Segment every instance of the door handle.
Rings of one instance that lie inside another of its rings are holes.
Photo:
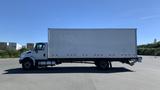
[[[45,57],[45,54],[42,55]]]

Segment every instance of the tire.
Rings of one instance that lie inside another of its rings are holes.
[[[95,61],[95,64],[98,69],[103,69],[101,70],[109,69],[109,61],[102,60],[100,61]]]
[[[25,60],[22,64],[22,68],[25,70],[30,70],[34,68],[33,63],[31,60]]]

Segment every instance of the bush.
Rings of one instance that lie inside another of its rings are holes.
[[[155,54],[156,56],[160,56],[160,48],[158,48],[157,50],[156,48]]]
[[[8,49],[4,50],[0,50],[0,58],[16,58],[20,56],[20,54],[28,50],[29,49],[23,48],[21,49],[17,51],[18,50]]]
[[[153,55],[160,56],[160,48],[138,48],[138,54],[141,55]]]
[[[143,45],[139,45],[138,48],[160,48],[160,41],[156,43],[154,43]]]
[[[19,55],[20,55],[18,51],[14,50],[6,50],[10,58],[19,57]]]
[[[19,50],[19,52],[20,54],[24,52],[30,50],[26,48],[23,48]]]
[[[6,51],[2,51],[1,49],[0,54],[0,58],[8,58],[9,56],[7,52]]]
[[[139,45],[138,48],[138,54],[141,55],[153,55],[160,56],[160,41],[156,43],[154,43],[143,45]]]

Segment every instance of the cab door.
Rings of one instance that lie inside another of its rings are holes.
[[[47,60],[48,55],[47,54],[47,44],[43,43],[37,43],[35,47],[35,55],[34,55],[37,61],[38,60]]]

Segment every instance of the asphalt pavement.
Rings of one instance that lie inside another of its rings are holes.
[[[35,70],[25,71],[21,69],[21,65],[18,62],[18,58],[0,59],[0,90],[160,90],[160,57],[150,56],[143,56],[143,58],[142,63],[137,63],[133,66],[130,66],[126,64],[122,64],[118,62],[114,62],[113,65],[113,69],[105,70],[107,71],[101,70],[97,70],[95,66],[96,65],[91,64],[71,63],[66,63],[52,67],[45,69],[41,69]]]

